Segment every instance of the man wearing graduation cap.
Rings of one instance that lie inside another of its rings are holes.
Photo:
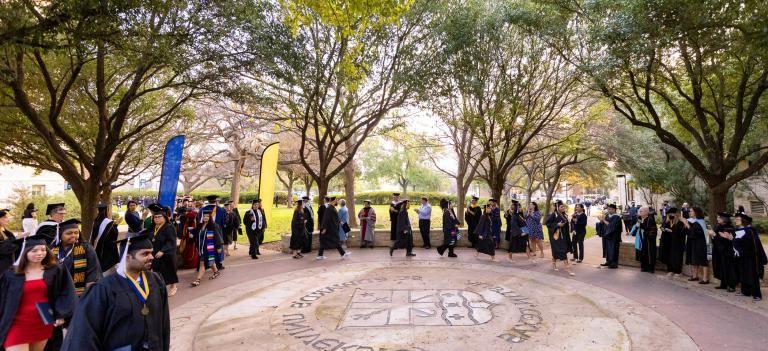
[[[113,268],[119,261],[119,254],[116,242],[118,238],[118,227],[114,222],[107,214],[108,205],[104,204],[100,204],[96,206],[98,212],[95,220],[90,238],[90,245],[98,256],[102,271],[106,272]]]
[[[150,270],[153,259],[153,245],[146,232],[129,233],[127,238],[120,241],[121,260],[117,269],[117,273],[104,278],[92,286],[81,299],[77,310],[71,322],[62,350],[67,351],[96,350],[169,350],[170,334],[170,322],[166,288],[162,278]]]
[[[303,210],[306,221],[305,225],[306,229],[306,234],[307,236],[304,241],[304,246],[301,251],[301,253],[308,253],[312,251],[312,234],[314,230],[314,212],[312,206],[312,202],[309,196],[303,196],[302,200],[304,208]]]
[[[323,204],[320,205],[317,212],[318,232],[323,230],[324,221],[323,220],[326,209],[330,206],[331,198],[328,196],[324,196],[323,199]]]
[[[478,206],[478,202],[479,198],[476,196],[472,196],[470,204],[467,208],[464,215],[465,221],[468,227],[467,233],[468,235],[468,239],[471,244],[471,248],[476,248],[478,240],[478,236],[476,233],[476,228],[482,214],[482,209]]]
[[[263,209],[261,206],[261,199],[256,199],[252,201],[252,206],[250,210],[246,212],[244,220],[246,231],[250,246],[249,251],[249,256],[253,259],[258,259],[258,255],[260,255],[259,246],[263,241],[264,237],[264,233],[267,227],[266,217]]]
[[[413,245],[413,232],[408,214],[408,210],[410,206],[409,200],[405,199],[396,205],[396,208],[400,210],[396,221],[397,225],[396,229],[397,239],[390,248],[390,255],[392,257],[394,250],[405,248],[406,250],[406,257],[412,257],[417,255],[412,253]]]
[[[606,253],[606,262],[601,266],[607,266],[612,269],[618,268],[619,252],[622,230],[622,221],[621,217],[617,212],[617,207],[614,203],[607,206],[607,214],[604,214],[600,220],[604,223],[605,227]]]
[[[49,246],[58,244],[59,228],[59,224],[63,221],[66,214],[65,203],[55,203],[53,204],[48,204],[46,208],[46,215],[48,216],[47,220],[40,223],[35,234],[44,235]]]
[[[400,203],[400,193],[393,193],[392,201],[390,205],[389,211],[390,223],[390,240],[394,241],[397,240],[397,222],[400,210],[398,206]]]
[[[325,249],[336,249],[339,253],[342,259],[348,258],[351,254],[343,249],[340,242],[339,231],[340,223],[338,213],[335,207],[336,203],[336,197],[328,197],[328,203],[323,215],[323,221],[321,227],[319,239],[320,243],[320,247],[316,259],[321,260],[326,259],[324,252]]]

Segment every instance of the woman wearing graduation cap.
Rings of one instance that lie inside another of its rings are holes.
[[[169,221],[167,209],[157,204],[152,204],[148,207],[152,213],[152,224],[147,228],[147,232],[153,244],[153,252],[154,260],[152,266],[152,270],[161,275],[168,286],[168,290],[169,296],[174,296],[177,291],[176,285],[178,281],[176,263],[176,233],[174,225]]]
[[[44,349],[53,332],[53,328],[64,324],[65,320],[71,317],[75,309],[76,297],[71,277],[65,268],[59,265],[52,251],[48,249],[45,237],[40,234],[16,240],[22,248],[20,255],[14,264],[15,268],[4,272],[0,280],[0,343],[7,351],[20,350],[40,351]]]
[[[756,301],[762,300],[762,294],[760,288],[760,279],[763,278],[764,271],[764,267],[768,262],[768,257],[767,257],[757,232],[752,226],[752,218],[744,213],[737,213],[735,219],[735,224],[736,228],[733,236],[728,235],[724,235],[725,238],[733,241],[738,268],[738,276],[741,287],[740,295],[745,296],[751,296]]]
[[[413,245],[413,233],[409,217],[408,216],[408,210],[410,206],[409,201],[407,198],[394,206],[399,210],[396,220],[396,240],[390,248],[390,256],[393,255],[394,250],[405,248],[406,250],[406,257],[412,257],[417,255],[412,253]]]
[[[5,209],[0,211],[0,275],[7,270],[13,265],[14,255],[18,247],[14,242],[15,236],[12,232],[7,229],[8,224],[10,221],[10,210]]]
[[[493,236],[491,220],[492,206],[487,204],[483,206],[483,211],[478,222],[476,229],[476,233],[478,236],[477,251],[475,254],[476,259],[482,253],[491,256],[491,261],[496,261],[495,256],[495,251],[496,245]]]
[[[715,289],[724,289],[729,292],[733,292],[738,282],[736,275],[736,261],[735,261],[733,244],[731,240],[726,239],[726,235],[733,234],[734,229],[731,223],[731,213],[719,212],[717,218],[717,223],[712,230],[707,233],[712,237],[713,253],[712,258],[713,276],[720,280],[720,285]]]
[[[218,260],[222,251],[223,239],[221,230],[211,217],[212,209],[203,208],[201,211],[201,221],[195,230],[194,234],[198,249],[199,264],[196,278],[191,284],[192,287],[199,286],[202,278],[208,268],[212,269],[213,275],[210,279],[215,279],[219,277],[221,272],[218,268]]]
[[[668,275],[680,275],[682,271],[686,242],[687,231],[677,208],[674,207],[667,210],[667,218],[662,227],[662,231],[661,246],[659,252],[661,261],[667,265]]]
[[[170,323],[167,292],[162,277],[156,273],[150,271],[153,261],[153,245],[146,230],[139,233],[129,233],[126,239],[120,241],[121,259],[116,273],[100,280],[89,289],[79,302],[79,306],[70,324],[63,346],[61,351],[110,350],[170,350]]]

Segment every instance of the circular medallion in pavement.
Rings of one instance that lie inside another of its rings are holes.
[[[647,350],[656,349],[695,350],[697,346],[678,327],[653,311],[607,291],[569,279],[497,265],[426,261],[364,263],[303,270],[238,284],[192,301],[172,311],[172,349],[177,350],[330,350],[338,351],[431,350],[521,350],[526,349],[549,350]]]

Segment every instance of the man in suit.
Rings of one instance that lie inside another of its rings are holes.
[[[258,199],[253,200],[251,209],[245,213],[244,223],[246,227],[246,231],[250,245],[249,254],[252,259],[258,259],[258,255],[260,255],[259,246],[264,241],[264,233],[267,227],[267,220],[263,209],[261,206],[261,200]]]
[[[309,196],[303,196],[302,198],[304,206],[303,210],[306,221],[305,225],[307,238],[304,241],[304,246],[301,251],[301,253],[308,253],[312,251],[312,234],[314,230],[314,212],[312,206],[312,202]]]
[[[621,215],[617,214],[617,206],[614,204],[609,204],[607,207],[608,214],[604,216],[601,220],[605,226],[606,257],[606,262],[601,266],[607,266],[612,269],[618,268],[619,252],[622,230],[622,220]]]

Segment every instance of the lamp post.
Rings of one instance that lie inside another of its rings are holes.
[[[627,178],[625,174],[618,174],[616,175],[617,179],[622,179],[622,182],[618,185],[620,200],[625,208],[626,208],[627,204]]]

